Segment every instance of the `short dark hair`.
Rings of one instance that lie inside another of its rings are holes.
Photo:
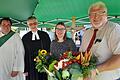
[[[8,17],[4,17],[0,20],[0,24],[1,24],[3,20],[9,21],[12,26],[12,20]]]
[[[56,24],[56,28],[58,25],[62,25],[66,28],[65,24],[63,22],[59,22]]]
[[[59,25],[61,25],[65,27],[66,28],[65,24],[62,22],[58,22],[55,27],[55,28]],[[68,37],[66,35],[66,31],[63,38],[65,42],[66,39]],[[58,39],[55,31],[55,40],[58,41]]]
[[[38,19],[34,16],[30,16],[30,18],[29,16],[27,20],[36,19]]]

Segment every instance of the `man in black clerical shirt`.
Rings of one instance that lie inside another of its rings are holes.
[[[38,54],[38,50],[40,49],[44,49],[48,51],[49,53],[50,49],[50,44],[51,42],[49,36],[46,32],[42,31],[41,31],[37,29],[38,23],[37,19],[33,16],[32,16],[28,18],[27,23],[27,24],[31,31],[30,31],[26,34],[22,37],[24,38],[22,38],[25,49],[25,68],[26,80],[47,80],[47,74],[45,73],[40,73],[36,70],[38,69],[35,69],[35,64],[34,59]]]

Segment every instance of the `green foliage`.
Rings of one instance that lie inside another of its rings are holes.
[[[98,59],[97,60],[97,56],[96,58],[93,54],[91,57],[91,59],[88,66],[82,66],[82,69],[83,77],[86,77],[90,75],[91,73],[90,72],[91,70],[96,68],[96,63]]]
[[[75,63],[74,64],[73,63],[69,69],[70,74],[73,74],[71,76],[71,80],[76,80],[80,77],[83,77],[82,70],[81,66],[79,64]]]
[[[55,70],[54,65],[59,61],[55,60],[49,65],[49,71],[51,72]]]
[[[36,68],[38,71],[39,72],[41,72],[42,68],[43,69],[42,65],[43,67],[42,62],[38,62],[40,63],[37,63]]]
[[[70,75],[69,71],[66,69],[62,71],[62,77],[64,80],[68,78],[69,80]]]
[[[79,60],[80,62],[83,60],[80,60],[87,57],[85,55],[85,57],[80,55],[76,56],[73,56],[71,51],[69,52],[64,53],[63,56],[62,56],[60,61],[54,60],[56,59],[52,56],[50,56],[44,51],[46,50],[41,50],[43,51],[39,51],[38,55],[35,60],[36,62],[36,68],[38,71],[39,72],[45,72],[45,71],[50,75],[48,79],[49,80],[78,80],[84,78],[82,77],[86,77],[90,76],[91,73],[90,73],[92,69],[95,69],[96,67],[97,58],[94,55],[90,57],[89,61],[85,63],[89,63],[86,65],[82,64],[82,63],[78,63]],[[56,70],[54,66],[58,67],[57,68]],[[62,64],[62,68],[60,67]],[[83,57],[82,59],[81,57]],[[59,63],[59,67],[58,65]]]
[[[58,80],[62,80],[62,70],[61,69],[59,70],[55,70],[55,75],[56,73],[55,77],[56,76]]]

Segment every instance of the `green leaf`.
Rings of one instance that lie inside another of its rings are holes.
[[[62,78],[65,79],[69,78],[70,76],[70,72],[69,74],[68,69],[67,71],[66,69],[62,71]]]
[[[57,80],[62,80],[62,74],[60,70],[59,71],[57,70],[55,71],[56,77],[57,78],[59,79]]]
[[[54,71],[54,66],[57,62],[57,60],[54,60],[49,66],[49,70],[50,72]]]

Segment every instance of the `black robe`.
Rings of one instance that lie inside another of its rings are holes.
[[[22,38],[25,50],[25,72],[28,72],[28,77],[26,77],[27,79],[25,80],[47,80],[47,74],[45,73],[39,73],[35,67],[36,66],[34,60],[34,59],[38,54],[38,50],[40,49],[44,49],[48,51],[49,53],[50,51],[50,44],[51,42],[49,36],[46,32],[40,31],[38,29],[38,34],[40,38],[40,40],[32,40],[32,32],[31,31],[24,35],[23,38]]]

